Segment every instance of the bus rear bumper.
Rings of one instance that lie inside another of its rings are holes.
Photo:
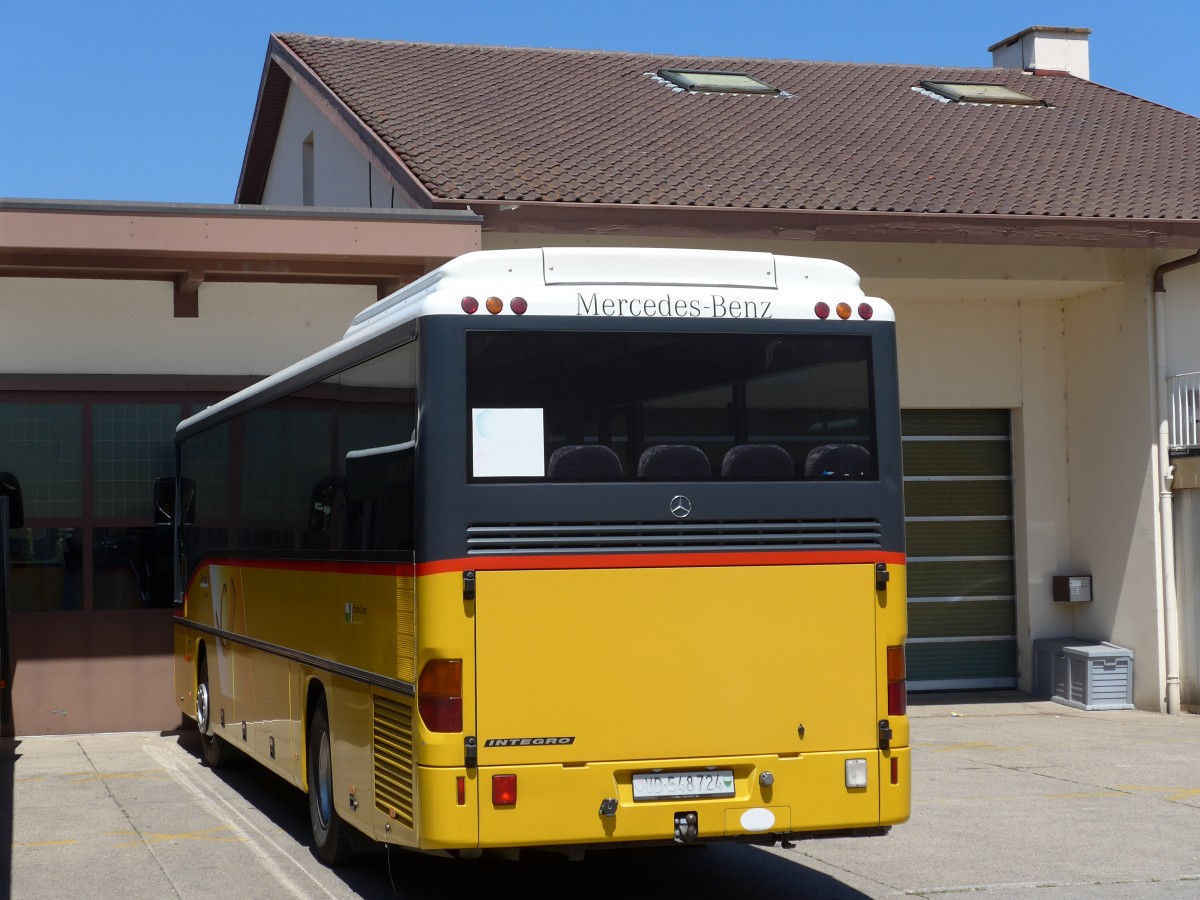
[[[565,845],[617,846],[638,843],[682,843],[729,840],[774,843],[813,837],[880,835],[909,816],[909,748],[897,747],[889,751],[870,750],[736,758],[624,762],[575,765],[547,764],[480,768],[469,772],[469,796],[459,815],[424,817],[418,827],[422,849],[466,849],[464,829],[451,825],[455,820],[478,821],[478,849]],[[700,772],[729,769],[733,774],[732,796],[634,799],[633,774],[663,770]],[[419,790],[427,810],[443,805],[434,796],[447,797],[460,771],[417,767]],[[492,795],[495,778],[510,786],[515,775],[515,803]],[[866,785],[848,784],[848,771],[864,768],[856,760],[866,761]]]

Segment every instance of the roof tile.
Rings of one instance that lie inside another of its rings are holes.
[[[1011,70],[660,56],[638,54],[410,43],[277,35],[309,68],[402,159],[436,198],[798,209],[1182,219],[1200,219],[1200,119],[1078,78],[1035,76]],[[786,92],[781,96],[690,93],[674,89],[653,75],[661,67],[743,71]],[[1004,84],[1045,100],[1047,107],[946,103],[918,90],[922,78]]]

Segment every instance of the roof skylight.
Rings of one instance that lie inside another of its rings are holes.
[[[746,93],[779,95],[779,90],[747,74],[735,72],[673,69],[661,68],[657,74],[662,78],[688,91],[695,92]]]
[[[921,87],[957,102],[974,103],[1023,105],[1046,105],[1044,101],[1003,85],[930,81],[922,80]]]

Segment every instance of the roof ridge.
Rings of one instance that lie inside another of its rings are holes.
[[[310,34],[297,32],[279,32],[271,36],[287,42],[289,38],[330,42],[347,45],[365,45],[464,50],[485,50],[503,52],[517,51],[570,56],[645,58],[673,60],[685,59],[704,60],[729,60],[741,63],[800,64],[835,67],[840,66],[855,68],[903,68],[919,70],[938,70],[949,69],[960,70],[1010,72],[1014,70],[991,66],[939,65],[905,62],[878,62],[843,60],[825,60],[788,57],[734,56],[717,54],[570,48],[523,46],[497,44],[418,41],[399,39],[365,38]]]

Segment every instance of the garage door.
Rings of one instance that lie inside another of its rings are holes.
[[[1010,415],[1008,410],[904,410],[903,425],[910,637],[906,651],[910,691],[1016,686],[1015,590]]]

